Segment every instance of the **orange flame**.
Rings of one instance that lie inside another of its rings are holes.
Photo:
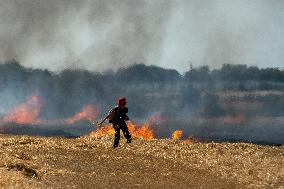
[[[194,136],[192,135],[191,134],[188,138],[188,139],[185,140],[181,143],[186,144],[190,144],[198,141],[192,137]]]
[[[110,125],[106,125],[108,126],[104,126],[97,129],[93,132],[90,133],[91,138],[92,137],[96,137],[94,138],[99,137],[106,135],[111,135],[109,134],[113,135],[115,133],[113,127]]]
[[[36,124],[39,122],[38,117],[39,114],[41,110],[42,104],[38,96],[34,95],[27,98],[27,101],[11,109],[9,113],[4,117],[4,120],[7,122],[13,122],[21,124]]]
[[[134,137],[139,138],[150,140],[154,138],[154,134],[152,129],[148,123],[146,123],[141,127],[136,126],[133,128],[135,128],[133,132],[132,133]]]
[[[131,122],[128,122],[127,124],[129,131],[133,137],[143,139],[150,140],[154,138],[154,133],[152,129],[149,124],[145,124],[141,127],[142,126],[137,126],[137,125]],[[112,126],[113,125],[107,125],[102,127],[101,127],[96,130],[89,135],[92,137],[100,137],[105,135],[114,134],[114,130]]]
[[[182,137],[183,131],[181,130],[177,130],[173,132],[172,135],[172,140],[176,141],[180,139]]]
[[[97,116],[99,112],[98,108],[92,105],[87,105],[83,107],[81,112],[76,113],[75,115],[68,119],[67,118],[67,122],[68,124],[72,124],[74,123],[81,120],[85,120],[84,119],[89,121],[90,122],[96,119]]]

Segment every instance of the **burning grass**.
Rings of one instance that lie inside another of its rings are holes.
[[[97,106],[91,104],[87,104],[83,106],[81,111],[77,112],[72,116],[64,119],[58,119],[46,120],[40,119],[40,115],[43,105],[43,100],[41,100],[39,96],[35,95],[27,97],[26,101],[20,104],[16,105],[7,112],[4,116],[0,117],[0,126],[7,125],[11,123],[17,124],[36,125],[42,126],[55,125],[71,125],[82,120],[86,120],[90,123],[97,118],[98,113],[99,115],[99,110]]]
[[[131,132],[132,137],[137,138],[143,139],[150,140],[154,138],[154,134],[153,130],[148,123],[143,124],[142,126],[140,125],[138,125],[132,122],[127,122],[127,124],[130,134]],[[106,125],[104,126],[99,128],[90,134],[91,137],[99,137],[111,134],[114,134],[114,130],[112,126],[113,125]]]
[[[38,123],[38,122],[37,118],[41,110],[42,104],[38,96],[34,95],[27,98],[26,102],[23,102],[23,103],[16,106],[9,111],[7,115],[4,116],[4,121],[7,122],[13,122],[21,124],[34,124]]]
[[[177,130],[173,132],[172,135],[172,139],[175,141],[179,140],[182,136],[183,132],[182,130]]]
[[[95,137],[91,135],[73,139],[59,138],[16,136],[0,135],[1,152],[0,157],[0,175],[2,188],[84,188],[131,188],[135,187],[148,188],[284,188],[284,146],[265,146],[243,143],[202,143],[194,141],[187,143],[183,140],[161,139],[153,139],[149,140],[134,138],[133,143],[127,144],[122,140],[119,148],[115,150],[111,149],[113,138],[112,134],[106,134]]]

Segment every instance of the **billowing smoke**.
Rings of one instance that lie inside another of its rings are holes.
[[[177,69],[181,72],[186,72],[185,68],[188,69],[190,64],[197,65],[209,65],[213,68],[220,68],[224,63],[253,65],[263,67],[271,66],[283,68],[283,61],[284,56],[282,52],[284,39],[281,37],[284,33],[283,19],[284,15],[283,9],[284,5],[284,1],[249,0],[241,0],[237,1],[231,0],[220,0],[216,1],[206,0],[178,0],[174,7],[173,15],[169,21],[164,44],[164,52],[159,64],[160,66]],[[175,62],[175,67],[171,66]]]
[[[15,59],[26,66],[36,68],[47,68],[54,71],[62,70],[66,68],[82,68],[94,71],[112,70],[135,63],[143,63],[176,69],[183,74],[189,67],[190,63],[196,65],[209,65],[213,68],[220,68],[223,63],[245,64],[266,67],[269,63],[271,67],[283,67],[283,56],[284,15],[283,10],[284,2],[275,0],[270,1],[264,0],[241,0],[237,1],[229,0],[220,0],[216,1],[206,0],[179,0],[175,2],[168,0],[84,0],[80,1],[74,0],[50,0],[46,1],[24,0],[0,0],[0,59],[5,60]]]
[[[4,1],[0,0],[0,42],[1,46],[0,53],[0,59],[5,60],[16,59],[27,66],[37,68],[47,68],[51,70],[56,71],[66,68],[85,68],[91,70],[100,70],[114,69],[137,62],[156,62],[159,58],[163,44],[166,23],[171,14],[171,1],[127,0],[122,1],[112,0],[85,0],[81,1],[73,0],[59,0],[42,1],[26,0],[22,1],[18,0]]]

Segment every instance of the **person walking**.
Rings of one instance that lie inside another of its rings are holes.
[[[128,129],[127,125],[125,121],[128,121],[129,119],[128,115],[127,117],[128,109],[126,106],[127,102],[125,97],[120,97],[117,102],[117,106],[111,109],[108,114],[98,125],[101,125],[107,119],[109,119],[109,123],[112,123],[112,125],[115,131],[114,137],[114,141],[113,146],[114,149],[119,146],[120,134],[120,130],[122,131],[124,135],[127,140],[127,143],[131,143],[131,136]]]

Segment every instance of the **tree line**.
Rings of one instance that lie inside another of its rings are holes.
[[[222,109],[218,104],[218,97],[214,94],[218,91],[229,90],[284,90],[284,71],[277,68],[265,68],[261,69],[254,66],[225,64],[219,69],[210,70],[208,66],[192,67],[183,75],[173,69],[167,69],[156,66],[149,66],[142,64],[134,64],[125,68],[121,68],[117,71],[95,72],[84,70],[64,70],[58,73],[55,73],[48,70],[27,68],[13,60],[0,64],[0,102],[2,106],[2,113],[8,108],[30,95],[37,94],[47,101],[42,116],[46,118],[63,117],[69,116],[80,109],[85,104],[89,103],[96,104],[102,107],[102,112],[107,111],[115,102],[117,97],[122,96],[127,96],[132,103],[129,105],[133,116],[142,118],[148,116],[154,112],[161,111],[168,115],[179,114],[182,112],[196,112],[204,109],[206,114],[211,115],[219,115],[223,114]]]

